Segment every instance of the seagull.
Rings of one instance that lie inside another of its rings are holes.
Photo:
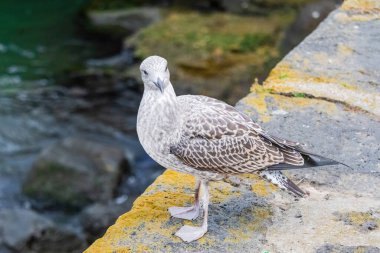
[[[189,207],[172,207],[168,209],[172,217],[190,220],[195,220],[199,216],[201,207],[204,214],[202,226],[198,227],[184,225],[174,234],[186,242],[191,242],[200,238],[207,232],[208,224],[208,209],[209,201],[208,182],[223,179],[231,175],[255,173],[284,190],[298,197],[304,197],[306,193],[280,171],[297,168],[307,168],[319,166],[341,164],[337,161],[308,152],[303,144],[270,135],[249,117],[228,104],[213,98],[199,95],[189,95],[177,96],[171,83],[167,60],[159,56],[150,56],[143,61],[140,66],[141,75],[144,86],[144,93],[139,107],[137,119],[137,129],[138,137],[144,149],[151,158],[164,167],[194,175],[196,179],[194,204]]]

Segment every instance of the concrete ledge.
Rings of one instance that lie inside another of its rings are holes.
[[[300,93],[323,99],[340,102],[372,113],[380,117],[380,76],[378,55],[380,51],[380,43],[378,43],[380,22],[380,2],[375,0],[345,1],[342,7],[330,14],[328,18],[309,36],[278,64],[264,84],[267,89],[271,89],[275,93]]]
[[[143,195],[136,200],[131,211],[121,216],[112,227],[110,227],[104,237],[96,241],[86,252],[204,252],[204,249],[212,247],[211,252],[223,252],[227,251],[234,252],[237,243],[241,244],[240,249],[250,250],[253,242],[258,246],[263,247],[263,236],[269,224],[272,212],[268,202],[262,197],[269,197],[277,189],[272,185],[260,180],[254,175],[247,175],[241,179],[232,178],[232,184],[224,182],[212,182],[210,192],[213,204],[210,208],[210,224],[218,224],[218,226],[211,226],[207,235],[196,242],[186,244],[173,235],[183,224],[201,223],[201,218],[193,222],[189,222],[178,219],[171,219],[167,209],[172,206],[183,206],[191,204],[193,200],[193,190],[195,181],[193,176],[180,173],[171,170],[167,170],[147,189]]]

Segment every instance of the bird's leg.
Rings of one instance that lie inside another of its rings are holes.
[[[202,197],[203,206],[204,212],[204,217],[203,222],[201,227],[196,227],[185,225],[181,227],[181,229],[176,232],[175,235],[179,237],[184,241],[187,242],[191,242],[200,238],[207,232],[208,226],[208,211],[209,199],[208,186],[208,182],[202,180],[201,184],[204,190]]]
[[[200,187],[201,181],[197,178],[196,177],[195,196],[195,200],[194,205],[193,205],[189,207],[170,207],[168,210],[170,213],[172,217],[180,218],[183,219],[192,220],[196,219],[199,215],[199,211],[200,207],[199,198]]]

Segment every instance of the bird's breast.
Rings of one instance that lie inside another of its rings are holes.
[[[139,111],[139,116],[137,122],[137,131],[139,139],[142,145],[148,154],[152,155],[157,154],[164,155],[168,155],[170,150],[170,146],[174,143],[176,143],[177,135],[178,137],[177,131],[173,126],[173,122],[158,113],[152,111],[144,113]]]

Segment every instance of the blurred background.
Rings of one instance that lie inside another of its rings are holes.
[[[195,0],[191,1],[171,0],[154,1],[144,0],[42,0],[38,1],[22,0],[17,1],[1,0],[0,5],[0,252],[80,252],[104,233],[106,228],[114,222],[119,215],[129,210],[134,200],[164,170],[148,157],[140,145],[135,132],[136,116],[142,92],[138,68],[142,58],[155,54],[167,58],[174,86],[178,94],[201,94],[223,99],[232,105],[249,92],[250,85],[257,80],[260,84],[279,60],[306,37],[339,4],[341,0]]]

